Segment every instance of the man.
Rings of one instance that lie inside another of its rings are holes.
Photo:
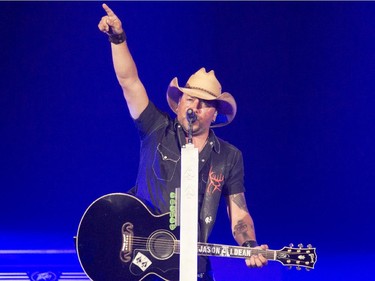
[[[206,242],[211,231],[215,218],[220,196],[225,196],[233,235],[239,245],[268,249],[267,245],[258,246],[256,239],[253,221],[247,208],[244,193],[243,174],[243,161],[241,152],[233,146],[216,137],[211,128],[227,125],[234,119],[236,112],[236,103],[232,95],[221,91],[221,86],[213,71],[207,72],[203,67],[190,77],[185,87],[181,87],[175,77],[171,82],[167,91],[167,100],[170,107],[178,116],[174,121],[167,114],[160,112],[148,98],[146,91],[137,74],[137,69],[127,46],[125,34],[120,20],[107,5],[103,4],[106,15],[101,20],[98,26],[101,31],[108,34],[111,43],[112,55],[115,72],[124,95],[130,113],[139,131],[141,139],[141,151],[138,175],[136,184],[131,193],[148,203],[159,213],[164,213],[169,211],[170,194],[180,185],[180,149],[187,143],[189,122],[186,117],[187,109],[192,109],[197,119],[192,124],[192,142],[199,151],[199,241]],[[199,259],[198,274],[198,280],[214,280],[211,271],[209,260],[203,257]],[[248,267],[261,267],[268,262],[262,255],[255,255],[245,261]]]

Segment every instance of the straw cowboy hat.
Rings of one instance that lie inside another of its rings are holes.
[[[235,100],[231,94],[226,92],[222,93],[221,85],[215,76],[213,69],[207,73],[205,68],[201,68],[194,74],[190,76],[184,88],[179,86],[177,76],[171,81],[167,90],[167,101],[173,112],[177,114],[177,109],[179,101],[184,92],[190,96],[205,100],[215,100],[217,104],[216,109],[218,113],[215,122],[212,123],[211,127],[220,127],[229,124],[234,118],[236,114],[237,108]]]

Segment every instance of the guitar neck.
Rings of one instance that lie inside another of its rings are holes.
[[[308,245],[308,248],[302,248],[302,244],[297,248],[288,247],[284,247],[280,250],[267,250],[251,248],[247,247],[224,245],[219,244],[203,243],[198,243],[198,255],[203,256],[227,257],[232,258],[240,258],[244,259],[251,257],[252,255],[256,255],[260,254],[268,260],[277,261],[281,263],[286,266],[297,266],[297,270],[303,267],[307,269],[313,269],[317,258],[315,250],[311,245]]]
[[[217,244],[207,243],[198,243],[198,256],[213,256],[220,257],[243,258],[248,258],[254,255],[261,254],[269,260],[277,260],[277,251],[273,250],[266,250],[250,248],[249,247],[233,246]]]

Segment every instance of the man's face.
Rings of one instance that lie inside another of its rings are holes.
[[[186,111],[190,108],[195,112],[197,119],[192,125],[192,131],[195,136],[208,132],[212,121],[214,121],[216,117],[215,101],[211,101],[203,100],[190,96],[186,94],[183,94],[179,102],[177,109],[177,118],[179,122],[187,132],[188,130],[188,121],[186,117]]]

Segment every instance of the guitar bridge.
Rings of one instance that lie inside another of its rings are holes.
[[[120,259],[125,263],[131,262],[132,245],[133,238],[134,234],[133,228],[134,228],[133,224],[129,222],[127,222],[123,224],[122,229],[122,247],[120,253]]]

